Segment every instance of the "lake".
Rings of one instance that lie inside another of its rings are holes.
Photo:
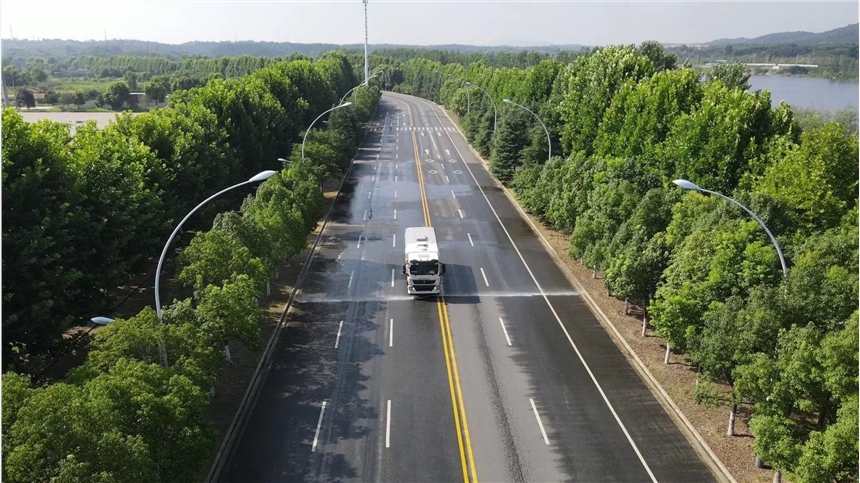
[[[767,90],[771,92],[772,103],[775,107],[782,99],[795,108],[810,108],[820,111],[831,111],[851,106],[856,110],[860,104],[860,84],[856,81],[833,81],[826,79],[798,77],[770,76],[752,76],[749,80],[752,92],[759,90]]]

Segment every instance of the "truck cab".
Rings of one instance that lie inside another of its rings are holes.
[[[405,263],[402,267],[402,271],[406,278],[407,284],[407,294],[418,296],[441,294],[441,276],[445,271],[445,265],[440,260],[438,246],[436,241],[435,230],[431,227],[411,227],[406,229],[405,236]]]

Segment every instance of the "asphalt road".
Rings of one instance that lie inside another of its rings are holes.
[[[273,364],[221,481],[243,482],[330,481],[449,482],[459,481],[704,482],[716,479],[590,311],[440,107],[414,97],[385,93],[363,148],[359,151],[306,278],[273,355]],[[407,294],[400,268],[403,262],[403,235],[407,226],[435,226],[446,273],[443,277],[443,297],[414,300]]]

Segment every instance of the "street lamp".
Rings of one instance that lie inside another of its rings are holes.
[[[494,133],[496,132],[497,116],[497,111],[495,102],[491,95],[483,88],[477,85],[475,85],[468,81],[466,81],[466,85],[476,87],[485,93],[490,99],[493,104],[494,110]]]
[[[724,195],[720,193],[704,189],[689,181],[681,179],[679,179],[672,182],[683,189],[698,191],[715,195],[725,199],[737,205],[753,217],[766,232],[775,247],[780,260],[781,265],[784,276],[787,276],[787,270],[785,261],[780,247],[777,241],[771,232],[761,219],[748,208],[739,202],[732,198]]]
[[[507,104],[517,106],[527,111],[533,115],[538,121],[541,125],[545,131],[547,136],[548,142],[548,161],[551,160],[551,138],[548,130],[545,125],[539,117],[534,112],[522,105],[514,102],[509,99],[502,100]]]
[[[301,148],[302,158],[303,162],[305,157],[304,153],[304,149],[307,136],[314,124],[322,117],[326,114],[334,110],[344,107],[346,107],[353,104],[350,102],[346,102],[338,105],[324,112],[317,117],[310,125],[306,131],[303,140]]]
[[[204,205],[213,199],[226,192],[244,185],[266,180],[277,173],[276,171],[266,170],[241,183],[229,187],[211,196],[199,204],[186,215],[176,227],[165,244],[157,266],[155,278],[155,302],[157,315],[159,322],[163,322],[162,307],[160,301],[160,277],[162,266],[171,242],[184,224],[192,215]],[[159,343],[159,348],[163,366],[167,368],[167,356],[163,343]]]

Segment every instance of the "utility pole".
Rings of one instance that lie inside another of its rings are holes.
[[[363,0],[364,10],[365,43],[364,48],[364,82],[367,83],[369,82],[369,73],[368,50],[368,31],[367,14],[367,10],[368,0]]]

